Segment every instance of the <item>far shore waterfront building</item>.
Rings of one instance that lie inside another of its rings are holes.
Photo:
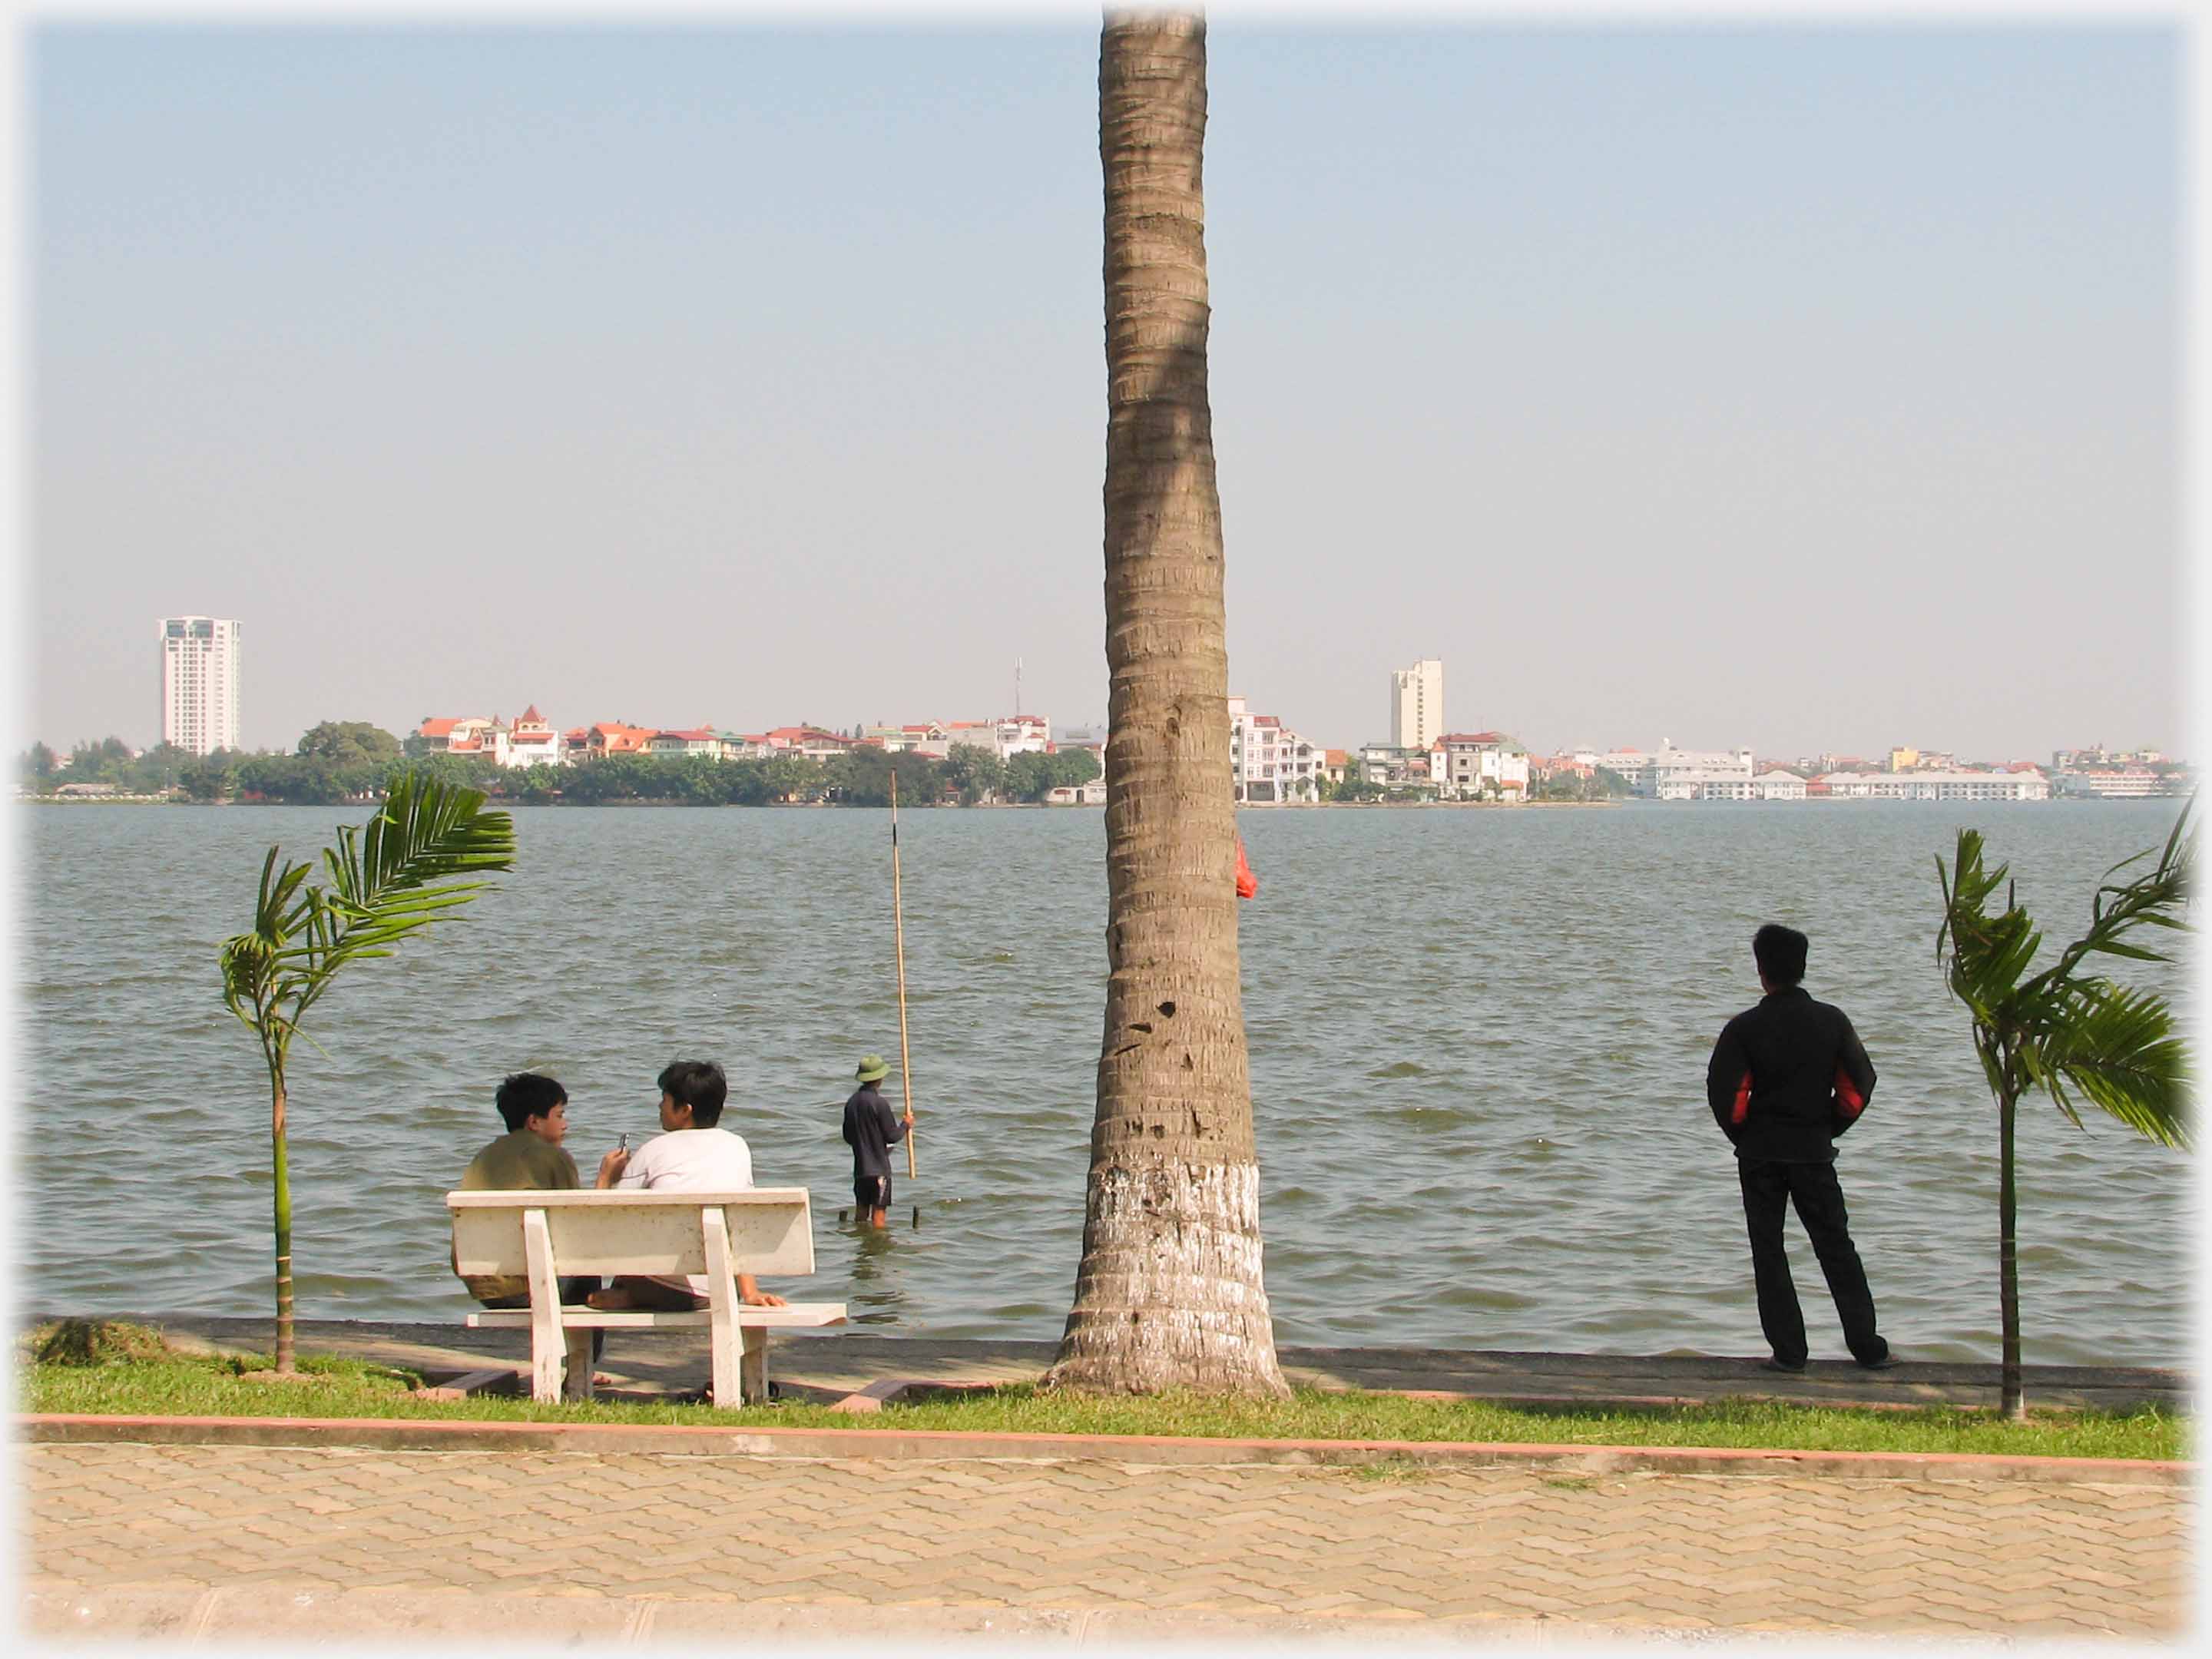
[[[2053,773],[2075,773],[2134,766],[2154,768],[2172,765],[2164,752],[2155,748],[2139,748],[2132,750],[2110,751],[2100,744],[2088,748],[2053,750],[2051,769]]]
[[[1026,752],[1054,753],[1048,719],[1042,715],[1018,714],[992,722],[992,740],[1000,760],[1011,759],[1015,755]]]
[[[1542,781],[1569,778],[1587,781],[1595,778],[1597,757],[1594,750],[1560,750],[1540,761],[1532,760],[1532,777]]]
[[[1754,775],[1753,751],[1747,747],[1729,751],[1699,751],[1678,749],[1663,737],[1659,750],[1648,752],[1632,749],[1611,750],[1594,757],[1594,763],[1622,777],[1632,794],[1644,799],[1688,799],[1692,797],[1662,791],[1666,786],[1705,785],[1714,774],[1737,778],[1748,784]]]
[[[1291,800],[1317,800],[1326,770],[1326,750],[1285,727],[1278,716],[1251,714],[1245,698],[1233,694],[1228,699],[1231,728],[1233,799],[1246,805],[1280,805]]]
[[[1394,788],[1427,788],[1432,786],[1432,752],[1430,749],[1385,744],[1368,744],[1358,751],[1357,762],[1361,781]]]
[[[1897,773],[1831,773],[1814,781],[1824,786],[1827,799],[1846,800],[1995,801],[2040,801],[2051,799],[2051,782],[2039,772],[1995,772],[1926,769]]]
[[[763,753],[793,755],[815,761],[824,761],[864,745],[860,741],[817,727],[803,726],[775,728],[762,735],[758,740]]]
[[[422,752],[532,754],[548,749],[576,764],[625,754],[749,760],[787,755],[819,762],[862,748],[945,759],[952,748],[964,744],[987,750],[1004,760],[1024,752],[1055,752],[1046,716],[1019,715],[993,720],[866,726],[857,738],[811,725],[787,726],[754,734],[703,725],[688,728],[638,727],[622,721],[599,722],[556,734],[533,708],[511,728],[498,721],[475,720],[426,720],[412,742]],[[1103,752],[1103,740],[1073,744]],[[528,764],[528,760],[502,761],[505,764]]]
[[[1346,775],[1391,789],[1409,789],[1442,801],[1489,799],[1517,805],[1528,800],[1532,764],[1526,747],[1504,732],[1443,733],[1425,749],[1385,744],[1366,744],[1345,763]]]
[[[1528,753],[1522,744],[1503,732],[1484,732],[1474,733],[1447,733],[1438,738],[1432,749],[1431,775],[1441,799],[1474,799],[1488,796],[1517,805],[1527,800],[1531,771]]]
[[[517,720],[508,733],[508,757],[504,763],[513,767],[565,764],[566,756],[561,734],[544,718],[533,702]]]
[[[423,718],[407,745],[410,752],[488,758],[501,768],[523,768],[536,765],[563,765],[571,757],[568,740],[542,716],[533,702],[512,725],[496,717]]]
[[[1671,771],[1656,787],[1656,799],[1665,801],[1699,800],[1714,801],[1802,801],[1808,798],[1807,781],[1796,774],[1777,767],[1751,777],[1735,770],[1685,769]]]
[[[161,658],[161,741],[198,756],[239,748],[240,622],[199,616],[166,617],[158,624]]]
[[[2188,793],[2194,781],[2184,771],[2157,772],[2146,766],[2088,767],[2057,773],[2051,781],[2057,792],[2069,796],[2106,799],[2144,799]]]
[[[943,724],[930,721],[915,724],[866,726],[862,728],[862,739],[877,744],[890,754],[914,752],[940,759],[949,754],[948,730]]]
[[[1394,672],[1391,678],[1390,748],[1428,751],[1443,731],[1443,666],[1439,659],[1421,659],[1407,669]]]
[[[648,742],[647,751],[653,757],[662,758],[694,757],[720,758],[722,751],[721,734],[709,726],[687,729],[657,731]]]
[[[934,721],[896,725],[882,724],[861,727],[860,743],[878,745],[890,753],[913,752],[937,759],[945,759],[953,747],[964,746],[989,751],[1003,761],[1024,752],[1053,753],[1060,747],[1052,738],[1049,720],[1044,715],[1020,714],[996,720],[972,721]],[[1095,745],[1087,743],[1073,745],[1103,749],[1103,737]]]
[[[418,726],[413,746],[425,754],[450,754],[471,757],[489,757],[501,764],[507,728],[494,717],[426,717]]]
[[[564,734],[563,747],[570,763],[580,763],[616,756],[648,752],[647,747],[655,730],[613,720],[572,729]]]

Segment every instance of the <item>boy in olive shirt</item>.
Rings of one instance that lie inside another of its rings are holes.
[[[551,1077],[526,1073],[506,1077],[495,1094],[495,1105],[509,1132],[483,1147],[468,1166],[459,1183],[461,1190],[568,1190],[580,1187],[577,1166],[562,1146],[568,1129],[565,1089]],[[522,1275],[462,1275],[464,1285],[487,1308],[521,1308],[529,1306],[529,1280]],[[580,1303],[600,1285],[597,1276],[562,1277],[558,1284],[562,1304]],[[595,1358],[604,1332],[595,1332]]]

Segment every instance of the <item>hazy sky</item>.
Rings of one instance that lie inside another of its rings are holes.
[[[649,29],[48,26],[28,35],[28,601],[39,667],[15,740],[157,736],[156,617],[185,611],[244,619],[244,741],[289,746],[315,720],[490,713],[732,726],[993,716],[1023,704],[1071,724],[1104,714],[1100,499],[1103,421],[1095,27],[738,22]],[[2159,28],[1534,27],[1449,20],[1380,30],[1214,19],[1206,174],[1215,425],[1227,538],[1231,689],[1331,746],[1385,738],[1389,671],[1440,656],[1452,727],[1504,726],[1533,745],[1651,744],[1872,753],[1899,741],[2003,759],[2083,742],[2179,744],[2178,36]]]

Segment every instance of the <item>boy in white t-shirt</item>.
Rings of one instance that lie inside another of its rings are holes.
[[[599,1190],[617,1188],[672,1191],[743,1191],[754,1187],[750,1149],[743,1138],[718,1127],[726,1099],[727,1085],[722,1068],[714,1062],[676,1061],[659,1076],[661,1134],[644,1145],[635,1156],[619,1149],[605,1155],[594,1184]],[[587,1297],[590,1306],[608,1310],[627,1308],[688,1310],[706,1305],[709,1291],[705,1276],[617,1276],[610,1288]],[[752,1275],[738,1273],[737,1282],[741,1302],[754,1306],[787,1306],[784,1297],[760,1291]]]

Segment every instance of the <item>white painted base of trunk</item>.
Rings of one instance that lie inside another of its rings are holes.
[[[1089,1391],[1147,1394],[1180,1389],[1286,1396],[1290,1391],[1280,1373],[1262,1279],[1257,1166],[1161,1159],[1093,1169],[1090,1186],[1084,1260],[1060,1355],[1043,1385]]]

